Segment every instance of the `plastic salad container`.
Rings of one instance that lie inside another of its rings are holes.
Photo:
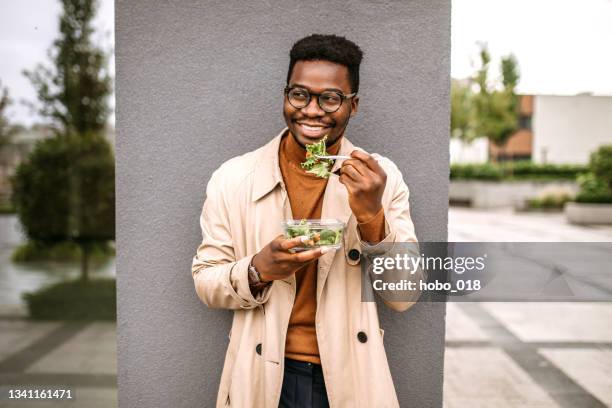
[[[292,248],[292,252],[303,251],[324,246],[335,249],[342,247],[343,233],[346,223],[333,219],[326,220],[324,219],[303,219],[301,220],[289,220],[282,222],[283,228],[286,238],[294,238],[300,236],[307,236],[309,239],[300,246]]]

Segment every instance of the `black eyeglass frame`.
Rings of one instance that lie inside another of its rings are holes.
[[[327,113],[333,113],[338,111],[341,107],[345,100],[351,99],[357,95],[357,92],[345,95],[341,92],[337,91],[325,91],[321,93],[311,93],[308,89],[298,86],[285,86],[284,93],[287,98],[288,102],[296,109],[303,109],[309,105],[313,96],[317,96],[317,103],[321,109]],[[320,96],[326,93],[333,93],[341,98],[341,102],[335,110],[331,111],[326,110],[321,104],[320,100]],[[294,89],[300,89],[304,90],[308,94],[308,98],[304,106],[298,107],[293,104],[287,94]]]

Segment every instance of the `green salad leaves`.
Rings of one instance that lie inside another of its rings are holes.
[[[330,170],[333,164],[333,160],[319,159],[314,155],[327,155],[326,148],[327,135],[317,143],[306,145],[306,161],[301,164],[302,168],[306,169],[308,173],[314,174],[316,176],[322,178],[327,178],[331,175]]]

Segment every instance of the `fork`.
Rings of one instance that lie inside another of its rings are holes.
[[[315,155],[317,154],[313,155],[318,159],[337,160],[343,160],[350,159],[353,157],[342,155]],[[330,173],[340,177],[340,170],[342,169],[338,169],[335,171]],[[380,161],[379,157],[374,159],[378,162],[379,161]]]
[[[336,160],[344,160],[353,158],[351,156],[339,155],[317,155],[315,154],[314,156],[319,159]],[[376,161],[380,161],[380,159],[379,158],[375,158]]]

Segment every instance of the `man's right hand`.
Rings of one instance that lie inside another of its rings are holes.
[[[297,237],[290,239],[285,238],[283,235],[279,235],[252,258],[252,264],[259,273],[263,281],[269,281],[283,279],[292,275],[298,270],[307,264],[317,259],[331,249],[327,247],[323,247],[296,253],[289,252],[289,249],[303,245],[303,241],[304,237]]]

